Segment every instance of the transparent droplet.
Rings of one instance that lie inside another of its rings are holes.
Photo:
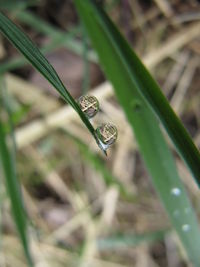
[[[181,192],[182,191],[178,188],[174,188],[171,190],[171,194],[176,196],[180,196]]]
[[[188,232],[191,228],[192,227],[188,224],[184,224],[183,226],[182,224],[182,229],[184,232]]]
[[[103,150],[105,150],[115,142],[117,138],[118,133],[117,129],[113,124],[109,123],[104,123],[96,129],[96,133],[101,145],[102,145],[106,148]]]
[[[99,102],[95,96],[88,95],[84,95],[79,98],[77,102],[78,102],[79,106],[81,109],[85,114],[88,118],[91,118],[95,116],[99,110]]]

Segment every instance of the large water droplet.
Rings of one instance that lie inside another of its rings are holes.
[[[180,189],[175,187],[175,189],[174,187],[171,191],[171,194],[176,196],[180,196],[181,192],[181,190]]]
[[[104,150],[108,148],[110,146],[115,142],[117,138],[118,132],[116,127],[110,123],[104,123],[96,129],[96,133],[100,143],[100,145],[105,147],[105,149]]]
[[[192,227],[188,224],[184,224],[183,226],[182,224],[182,229],[184,232],[188,232],[191,228]]]
[[[78,100],[77,102],[82,111],[83,111],[88,118],[91,118],[95,116],[99,110],[99,104],[98,99],[94,96],[88,95],[84,95],[86,96],[81,96]]]

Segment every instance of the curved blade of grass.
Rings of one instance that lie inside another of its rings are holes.
[[[54,26],[49,24],[39,17],[30,12],[26,10],[24,11],[20,11],[15,14],[16,17],[22,22],[30,26],[39,32],[43,33],[50,36],[54,38],[67,33],[63,31],[58,28],[54,27]],[[79,31],[80,33],[80,28]]]
[[[34,6],[39,4],[39,1],[37,0],[17,0],[19,1],[13,0],[1,0],[0,3],[0,10],[15,10],[15,11],[20,9],[24,9],[30,6]]]
[[[31,255],[29,249],[28,237],[27,232],[27,220],[25,211],[21,195],[20,188],[19,184],[17,180],[15,161],[15,146],[13,136],[10,137],[12,147],[8,145],[8,137],[5,132],[4,123],[0,115],[0,159],[6,184],[6,188],[11,202],[11,206],[14,219],[19,235],[22,244],[24,249],[25,255],[29,264],[29,266],[33,266]],[[2,89],[1,87],[0,101],[1,107],[3,106],[7,109],[7,113],[9,113],[8,107],[6,103],[7,100],[3,99],[2,93]],[[12,128],[12,124],[9,118],[10,129]],[[1,110],[2,113],[2,107]]]
[[[100,148],[106,153],[100,143],[96,134],[95,130],[88,119],[85,115],[81,110],[79,106],[68,91],[60,79],[55,70],[52,66],[43,55],[40,51],[26,35],[11,21],[7,18],[4,14],[0,13],[0,30],[18,50],[22,53],[39,72],[49,81],[60,94],[66,102],[67,102],[72,106],[95,139]]]
[[[42,47],[41,46],[41,51],[44,55],[56,49],[57,48],[64,46],[72,46],[71,43],[73,42],[73,38],[74,38],[77,32],[79,32],[79,28],[75,28],[66,34],[54,37],[50,43]],[[15,69],[26,65],[29,64],[29,60],[28,62],[27,59],[23,57],[15,57],[17,58],[12,58],[9,60],[0,64],[0,74],[2,74],[6,72],[7,71],[13,70]]]
[[[87,33],[86,32],[84,26],[82,26],[83,40],[83,49],[82,53],[83,67],[83,76],[82,89],[82,93],[85,94],[86,94],[89,89],[90,83],[90,75],[89,66],[90,68],[89,62],[90,64],[88,55],[89,53],[89,49]]]
[[[139,245],[143,243],[151,243],[155,241],[162,240],[164,239],[168,231],[169,230],[160,230],[162,231],[157,231],[148,233],[140,234],[120,234],[114,235],[110,237],[102,238],[98,239],[97,242],[98,249],[102,251],[106,250],[119,249],[126,247],[138,246]]]
[[[33,28],[37,31],[49,36],[52,39],[49,44],[48,44],[41,48],[41,51],[44,55],[54,50],[55,49],[63,46],[67,48],[75,53],[79,55],[82,55],[82,44],[76,40],[75,39],[76,35],[81,33],[81,27],[75,27],[66,33],[55,28],[46,23],[38,17],[29,12],[25,11],[21,11],[14,15],[19,19],[19,20]],[[16,57],[18,58],[11,59],[8,61],[4,62],[0,64],[0,74],[2,74],[6,72],[23,66],[30,63],[23,57]],[[88,51],[88,58],[90,61],[97,62],[97,58],[95,53],[93,52],[95,51]]]
[[[30,12],[26,11],[21,11],[16,14],[15,14],[20,21],[30,26],[36,30],[37,31],[49,36],[51,38],[59,38],[60,36],[61,40],[65,36],[69,34],[67,31],[67,33],[58,29],[47,23],[39,17]],[[66,47],[75,53],[81,56],[82,54],[82,43],[76,39],[71,40],[67,40],[69,41],[65,44]],[[89,49],[88,54],[88,59],[94,62],[97,62],[97,58],[95,52]],[[77,27],[76,33],[82,34],[81,33],[81,27]]]
[[[200,232],[197,220],[194,211],[188,198],[183,185],[179,177],[170,151],[159,127],[158,121],[153,112],[146,103],[136,87],[134,77],[135,74],[128,70],[124,62],[127,59],[123,57],[123,45],[119,48],[117,44],[113,39],[109,30],[104,22],[104,18],[106,17],[106,21],[109,20],[107,17],[100,8],[92,4],[95,2],[88,0],[75,0],[77,8],[96,49],[105,72],[110,81],[113,83],[116,94],[120,102],[133,129],[146,165],[151,175],[155,187],[164,205],[170,219],[184,246],[191,261],[197,266],[199,266],[200,258]],[[110,22],[113,28],[115,26]]]
[[[68,43],[71,48],[72,39],[76,33],[80,29],[74,29],[71,31],[66,35],[59,36],[52,39],[52,41],[48,44],[42,47],[41,46],[41,51],[44,55],[56,49],[57,48],[64,46],[68,46]],[[9,60],[0,64],[0,74],[2,74],[6,72],[29,64],[29,62],[26,58],[22,57],[19,56],[19,57],[12,58]]]
[[[131,78],[131,83],[133,87],[153,110],[163,124],[175,146],[180,155],[184,160],[190,169],[198,185],[200,186],[200,154],[193,142],[190,136],[170,106],[167,100],[161,91],[158,85],[137,56],[132,50],[126,41],[103,10],[95,4],[95,1],[90,1],[90,10],[95,9],[96,15],[95,21],[99,26],[112,47],[112,53],[106,54],[108,58],[115,54],[118,58],[118,63],[121,67]],[[95,33],[95,39],[99,38],[99,42],[102,46],[102,50],[105,45]],[[85,3],[81,4],[87,6],[88,1]],[[95,28],[93,27],[93,33]]]

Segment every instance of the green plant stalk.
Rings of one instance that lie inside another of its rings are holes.
[[[170,231],[168,229],[162,230],[148,233],[140,234],[119,234],[113,235],[109,237],[103,238],[99,238],[97,241],[97,245],[99,250],[103,251],[106,250],[106,251],[109,250],[115,249],[113,250],[120,249],[126,247],[130,247],[137,246],[143,243],[151,243],[159,240],[163,240],[168,233]]]
[[[88,43],[88,39],[87,34],[85,30],[84,26],[82,27],[83,37],[83,50],[82,54],[83,66],[83,75],[82,90],[82,94],[86,94],[89,89],[90,83],[90,73],[89,69],[90,65],[88,64],[90,64],[88,56],[89,48]]]
[[[17,10],[24,9],[31,6],[35,6],[40,3],[39,2],[38,0],[37,1],[35,0],[22,0],[18,1],[14,0],[1,0],[0,3],[0,10],[15,10],[15,11]]]
[[[28,264],[32,267],[33,263],[30,252],[29,247],[27,228],[27,220],[26,213],[24,207],[22,198],[19,184],[17,180],[16,168],[15,157],[15,144],[13,134],[11,131],[11,136],[6,135],[4,124],[0,115],[0,166],[2,166],[3,174],[4,174],[6,187],[11,203],[12,212],[22,245],[24,249],[25,255],[27,259]],[[7,100],[3,94],[4,89],[1,88],[0,95],[1,113],[3,105],[8,116],[9,120],[10,129],[12,129],[12,124],[9,112],[9,109],[6,103]],[[10,137],[10,147],[7,141],[8,137]]]
[[[48,36],[51,38],[64,38],[71,33],[65,32],[58,29],[59,28],[54,27],[32,13],[27,11],[21,11],[16,14],[16,15],[19,20],[35,29],[35,30]],[[66,48],[70,49],[72,51],[78,55],[82,56],[82,43],[76,39],[75,39],[73,35],[71,39],[70,39],[64,44]],[[88,59],[93,62],[97,62],[97,58],[96,54],[92,51],[88,50]],[[76,34],[82,34],[81,27],[79,26],[73,29],[76,31]]]
[[[143,79],[143,67],[137,77],[136,72],[132,72],[132,68],[128,69],[126,62],[126,52],[124,56],[124,51],[127,47],[127,43],[121,41],[122,37],[118,32],[115,27],[110,21],[100,7],[95,5],[93,1],[89,0],[74,0],[77,8],[95,48],[98,53],[100,61],[108,78],[112,83],[119,101],[124,110],[128,120],[134,131],[141,152],[147,167],[150,173],[155,187],[164,205],[170,219],[190,259],[196,266],[200,266],[200,231],[196,217],[183,185],[179,177],[170,151],[159,127],[159,123],[152,110],[139,92],[136,84],[135,79]],[[113,39],[113,35],[117,35],[118,39]],[[136,68],[138,61],[133,66]],[[132,53],[128,56],[132,57]]]
[[[179,119],[176,115],[173,110],[170,106],[167,100],[161,91],[158,85],[137,56],[132,50],[125,39],[123,38],[121,34],[108,17],[101,7],[96,4],[95,5],[95,1],[90,2],[90,11],[94,7],[97,16],[95,19],[96,23],[103,29],[105,37],[107,38],[112,46],[113,52],[117,54],[119,60],[118,64],[124,68],[127,72],[131,78],[131,82],[135,90],[139,93],[142,98],[149,106],[160,120],[164,126],[175,146],[180,155],[184,160],[191,171],[198,185],[200,186],[200,154],[198,150],[194,144],[190,136]],[[88,5],[88,1],[84,1],[87,3],[82,3],[82,5]],[[95,37],[97,39],[97,33]],[[111,56],[107,54],[108,57]],[[98,41],[101,43],[101,40]]]
[[[62,47],[63,45],[71,47],[72,46],[73,38],[78,31],[79,33],[79,28],[74,28],[76,29],[72,29],[68,34],[57,36],[52,38],[51,42],[45,46],[44,45],[41,49],[41,52],[44,54],[51,52],[57,48]],[[8,61],[4,62],[0,64],[0,74],[2,74],[6,72],[26,65],[29,64],[29,60],[28,62],[27,59],[23,57],[15,57],[17,58],[13,58]]]
[[[57,48],[61,47],[65,47],[78,55],[82,55],[82,45],[78,40],[74,40],[76,35],[81,33],[81,29],[79,26],[74,28],[73,28],[66,33],[55,28],[49,25],[39,18],[34,16],[34,15],[29,12],[25,11],[21,11],[16,14],[15,14],[19,20],[28,25],[32,27],[36,30],[44,34],[49,36],[52,39],[49,44],[41,48],[41,52],[45,55],[50,52],[51,52]],[[4,73],[26,65],[30,63],[26,60],[27,59],[20,57],[16,57],[18,58],[11,59],[8,61],[4,62],[0,64],[0,74]],[[93,52],[95,51],[88,51],[87,55],[88,59],[89,60],[93,62],[97,62],[97,58],[95,53]]]
[[[101,150],[106,154],[106,150],[102,146],[97,135],[95,130],[90,122],[86,116],[82,111],[77,103],[73,98],[64,85],[55,70],[52,66],[26,34],[21,31],[17,26],[2,13],[0,13],[0,30],[8,39],[29,61],[54,87],[60,94],[66,102],[68,102],[77,113],[85,125],[93,136]]]
[[[3,172],[6,179],[6,186],[7,190],[11,203],[13,216],[15,220],[15,221],[19,234],[25,253],[27,259],[29,264],[29,266],[33,266],[31,256],[29,251],[29,247],[27,235],[27,226],[25,212],[23,207],[18,183],[17,182],[16,176],[16,172],[13,168],[13,163],[12,156],[7,146],[6,141],[6,137],[3,130],[3,126],[1,120],[0,123],[0,157],[3,168]]]

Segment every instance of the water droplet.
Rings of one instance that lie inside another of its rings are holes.
[[[180,215],[180,211],[179,210],[175,210],[173,213],[174,216],[177,217]]]
[[[99,140],[100,146],[105,150],[115,142],[117,138],[118,132],[116,127],[110,123],[104,123],[96,129],[96,133]]]
[[[86,96],[82,96],[77,100],[78,104],[81,109],[85,114],[88,118],[91,118],[95,116],[99,110],[99,103],[96,97],[94,96],[88,95],[84,95]]]
[[[171,190],[171,194],[175,195],[176,196],[180,196],[181,192],[182,191],[178,188],[174,188]]]
[[[182,229],[184,232],[188,232],[191,228],[192,227],[188,224],[184,224],[183,226],[182,224]]]

